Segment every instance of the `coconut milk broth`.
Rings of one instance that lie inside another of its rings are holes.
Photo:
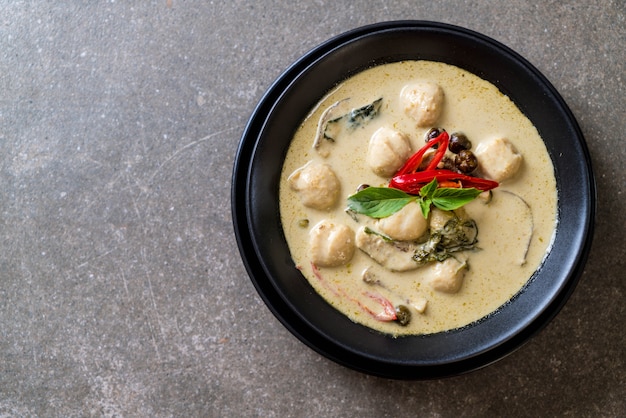
[[[326,96],[306,118],[295,134],[286,157],[280,181],[280,212],[285,235],[293,260],[314,289],[333,306],[354,321],[385,333],[397,335],[435,333],[467,325],[495,311],[521,289],[541,263],[553,238],[556,221],[556,185],[552,164],[544,144],[536,129],[507,96],[503,95],[494,85],[468,72],[447,64],[425,61],[406,61],[371,68],[348,79]],[[413,152],[422,147],[427,128],[416,128],[413,120],[406,116],[399,102],[399,92],[406,83],[420,80],[437,82],[445,92],[444,110],[436,125],[451,133],[457,131],[465,133],[475,148],[482,141],[497,137],[506,137],[524,157],[522,167],[515,177],[502,183],[494,192],[492,203],[486,204],[477,200],[464,207],[469,216],[477,222],[479,251],[469,252],[469,267],[459,293],[449,294],[435,291],[422,282],[421,269],[399,273],[388,271],[358,249],[350,263],[338,268],[320,268],[321,282],[313,273],[307,253],[309,228],[324,219],[346,224],[356,231],[359,225],[345,212],[346,200],[360,184],[385,187],[389,180],[375,175],[365,163],[368,142],[373,133],[382,126],[390,126],[407,134],[410,138]],[[357,297],[372,287],[361,280],[361,272],[368,267],[373,268],[377,275],[384,278],[388,289],[376,289],[396,305],[407,299],[427,298],[428,303],[424,314],[413,312],[409,326],[377,321],[351,300],[336,293],[324,281]],[[314,210],[303,206],[287,182],[288,175],[312,160],[319,160],[331,165],[341,182],[341,197],[336,207],[328,211]],[[351,107],[356,109],[381,97],[383,102],[379,115],[367,124],[340,138],[329,147],[329,155],[325,158],[312,148],[319,120],[324,110],[337,101],[348,98]],[[527,209],[512,193],[522,197],[532,211],[532,223],[523,221]],[[302,219],[308,219],[308,228],[301,225]],[[526,262],[519,264],[527,249]]]

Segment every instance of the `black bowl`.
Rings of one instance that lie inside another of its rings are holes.
[[[590,247],[595,209],[595,186],[588,153],[583,136],[572,113],[549,81],[527,61],[509,48],[479,33],[447,24],[419,21],[399,21],[382,23],[351,30],[322,44],[306,54],[285,71],[268,90],[256,108],[244,131],[235,161],[232,189],[232,206],[234,227],[240,252],[248,272],[258,292],[273,314],[301,341],[324,356],[350,368],[378,376],[402,379],[434,378],[458,374],[485,366],[512,352],[550,321],[561,308],[572,292],[581,274]],[[294,132],[312,107],[339,82],[371,66],[403,60],[427,60],[444,62],[465,69],[494,84],[513,101],[534,124],[544,139],[554,165],[558,194],[558,223],[553,245],[544,262],[523,289],[496,312],[466,327],[436,334],[395,338],[354,323],[323,300],[294,266],[282,231],[278,201],[279,179],[284,158]]]

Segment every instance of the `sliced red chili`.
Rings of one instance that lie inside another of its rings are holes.
[[[424,155],[428,150],[438,144],[438,148],[433,159],[429,164],[427,169],[429,170],[437,166],[445,154],[449,141],[449,135],[444,130],[439,136],[429,141],[408,159],[402,167],[397,171],[396,176],[415,172],[421,163]]]
[[[460,187],[469,188],[475,188],[479,190],[486,191],[498,187],[499,183],[495,181],[466,175],[454,172],[450,170],[442,169],[436,170],[429,170],[412,173],[402,174],[394,176],[391,180],[389,186],[403,191],[410,194],[418,194],[420,189],[425,185],[436,179],[439,184],[451,184],[447,182],[460,183]]]
[[[371,292],[364,292],[363,294],[378,303],[382,307],[382,311],[375,311],[364,305],[362,305],[363,309],[367,311],[374,319],[385,322],[393,321],[397,319],[395,308],[390,301],[381,295],[377,293]]]
[[[322,275],[319,269],[315,263],[311,262],[310,264],[314,275],[321,283],[325,287],[332,292],[335,296],[349,300],[354,303],[365,312],[372,316],[375,320],[386,322],[397,320],[395,309],[391,302],[380,294],[373,292],[364,292],[363,295],[366,296],[379,304],[382,309],[380,311],[373,309],[358,298],[354,297],[353,295],[343,288],[326,280]],[[301,270],[301,267],[296,267],[300,270]]]
[[[448,147],[449,141],[449,135],[444,130],[438,137],[440,140],[437,151],[433,158],[425,170],[431,170],[436,169],[438,165],[441,161],[445,154]]]

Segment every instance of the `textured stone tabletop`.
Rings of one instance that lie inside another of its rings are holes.
[[[508,2],[477,1],[389,2],[342,1],[232,2],[175,0],[86,2],[2,1],[0,17],[0,417],[73,417],[96,416],[160,417],[463,416],[626,416],[626,293],[625,139],[626,129],[626,4],[623,0]],[[598,213],[591,255],[576,291],[558,316],[539,334],[512,355],[479,371],[443,380],[400,382],[360,374],[319,356],[288,332],[271,314],[251,284],[238,253],[231,220],[230,191],[232,167],[240,136],[254,107],[275,78],[297,58],[327,38],[365,24],[398,19],[440,20],[481,32],[518,51],[548,77],[572,109],[587,140],[598,184]]]

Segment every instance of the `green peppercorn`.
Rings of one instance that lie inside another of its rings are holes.
[[[395,308],[396,316],[396,320],[400,325],[404,326],[408,325],[411,319],[411,313],[409,309],[409,308],[404,305],[399,305]]]

